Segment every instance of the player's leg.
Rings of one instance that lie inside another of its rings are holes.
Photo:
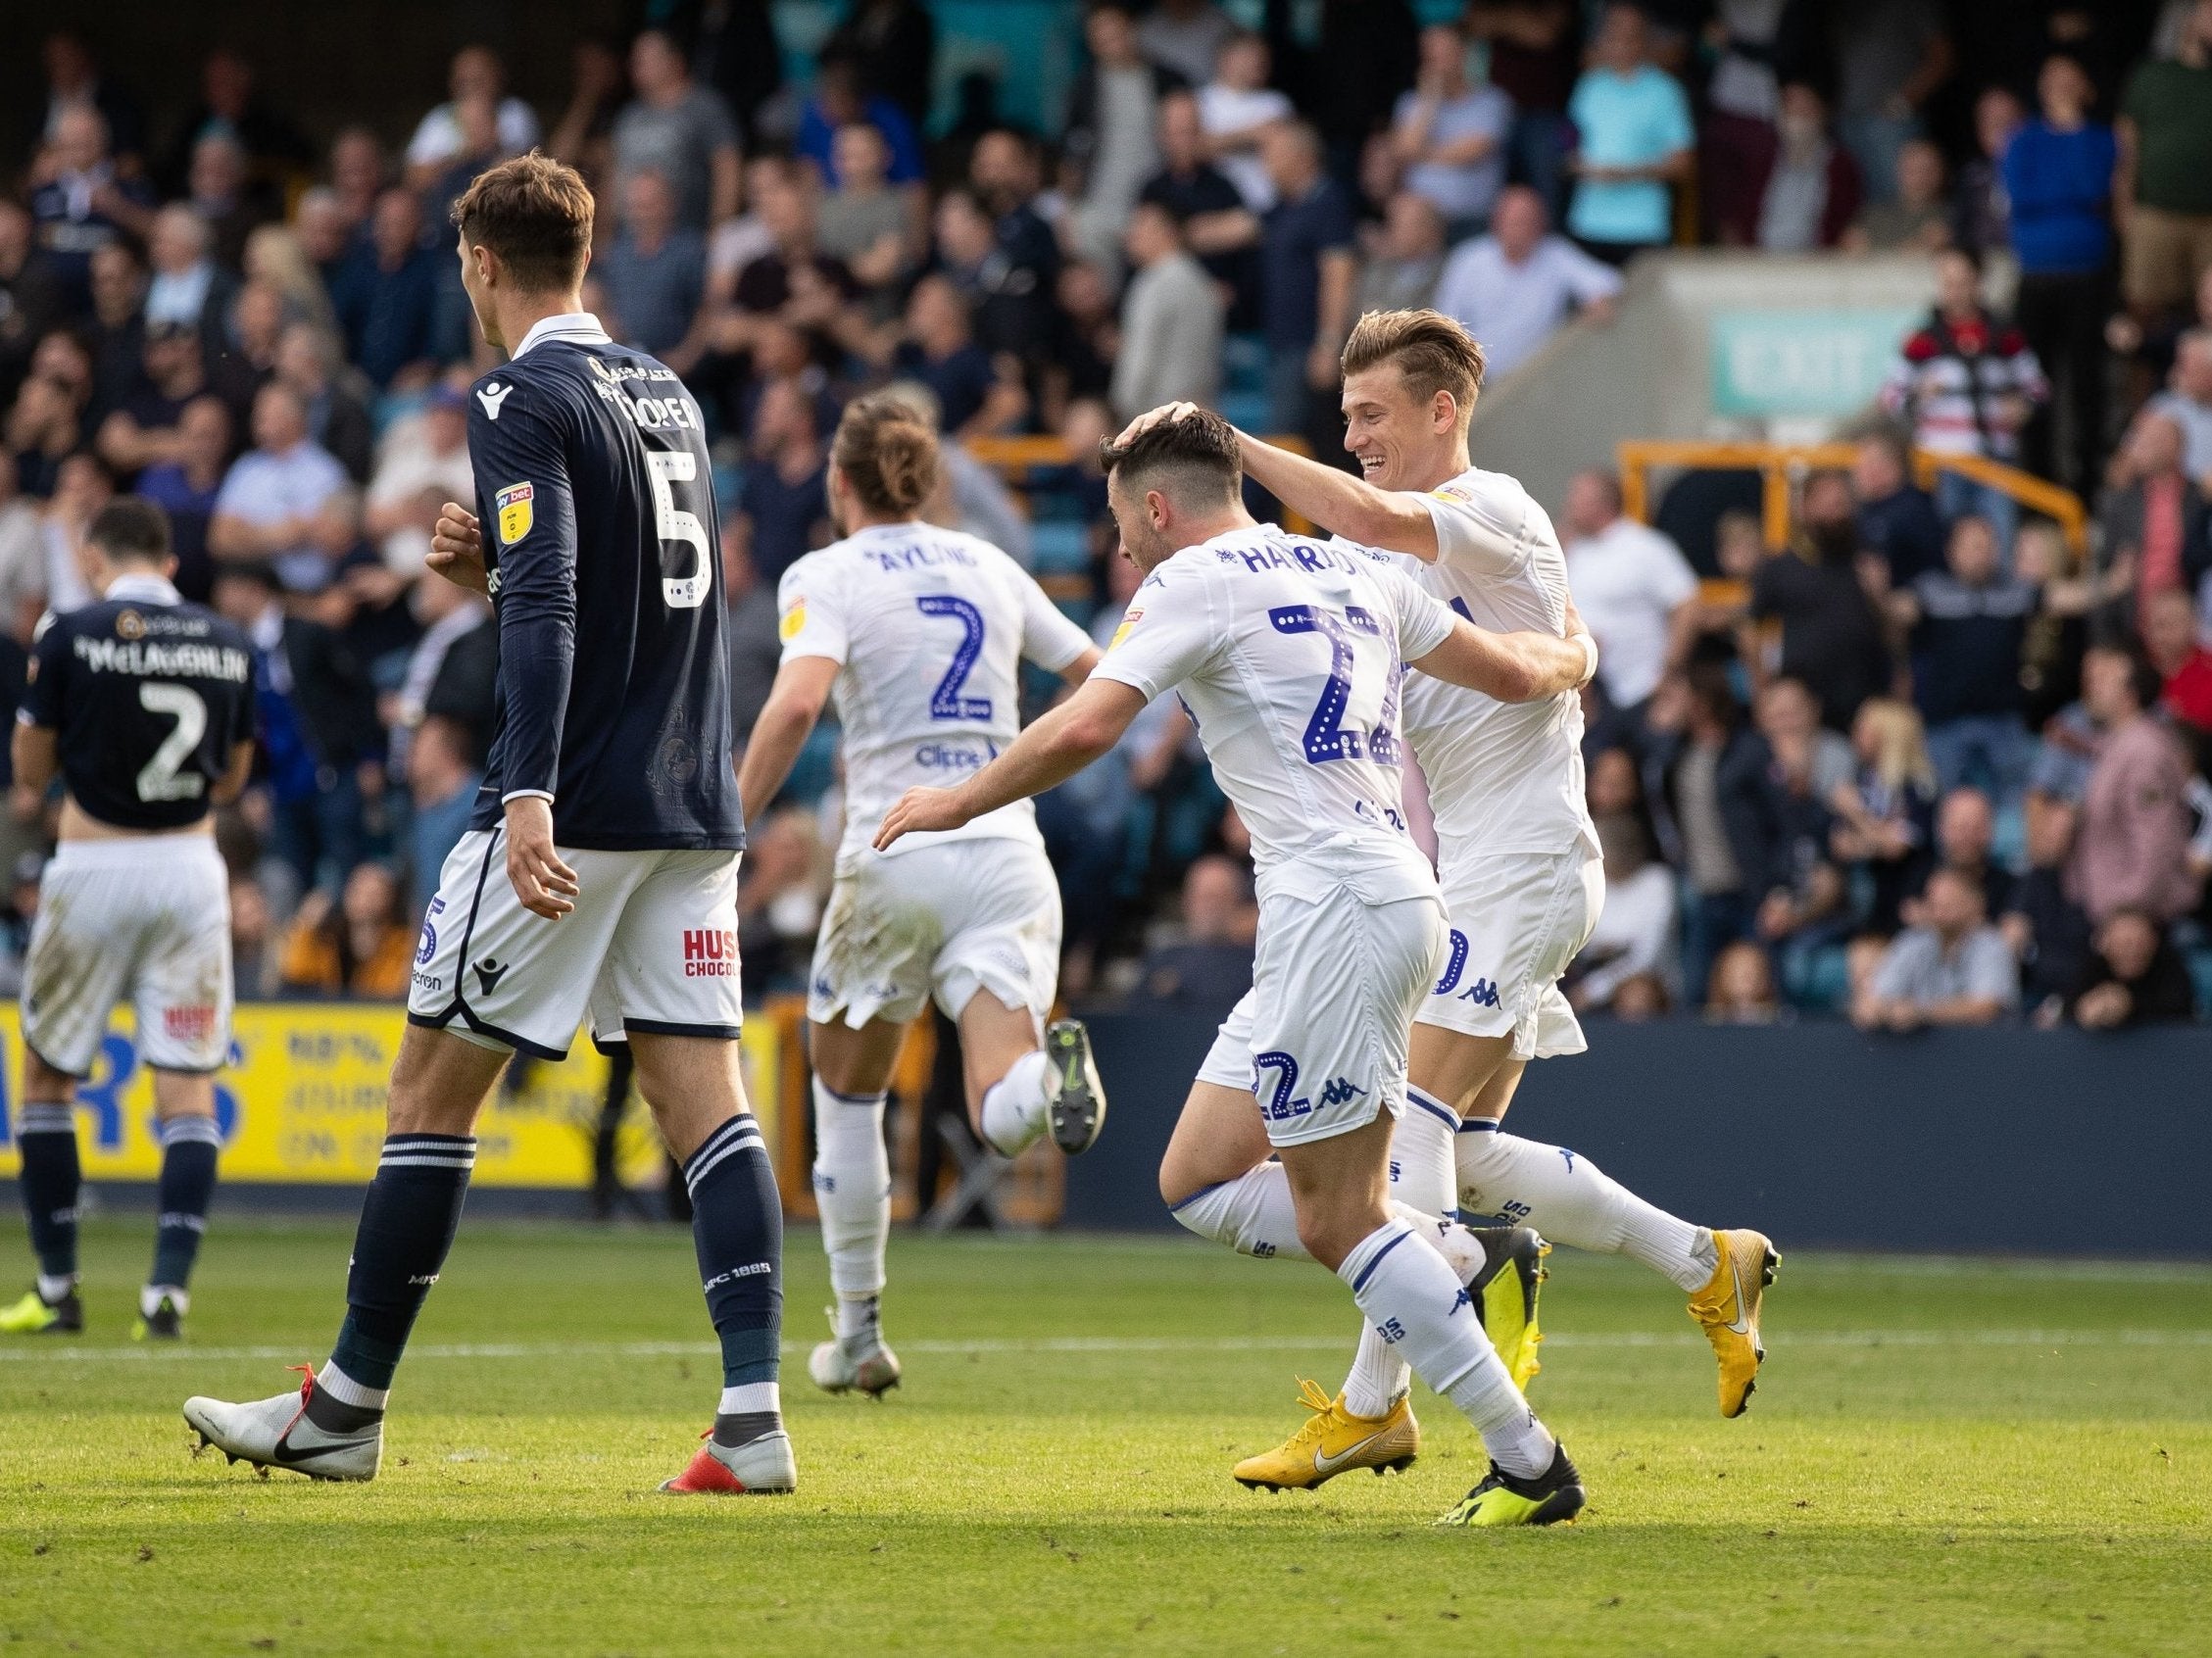
[[[1616,1252],[1648,1266],[1689,1293],[1689,1315],[1701,1327],[1716,1353],[1720,1414],[1731,1419],[1745,1411],[1764,1356],[1761,1317],[1765,1290],[1773,1281],[1781,1258],[1765,1235],[1749,1229],[1706,1229],[1659,1209],[1616,1182],[1578,1152],[1506,1133],[1500,1126],[1524,1069],[1518,1060],[1490,1082],[1471,1103],[1456,1139],[1460,1203],[1469,1212],[1498,1213],[1538,1228],[1548,1239],[1599,1252]]]
[[[81,1179],[73,1101],[76,1077],[48,1063],[25,1041],[23,1058],[21,1103],[17,1124],[21,1191],[36,1264],[36,1283],[21,1300],[0,1311],[0,1334],[78,1334],[83,1328],[82,1306],[77,1291],[77,1209]]]
[[[153,1080],[162,1157],[157,1190],[158,1204],[155,1248],[148,1277],[140,1292],[139,1318],[134,1328],[135,1340],[175,1339],[190,1305],[190,1279],[205,1232],[217,1181],[221,1138],[216,1116],[214,1076],[208,1072],[156,1069]]]
[[[709,1441],[665,1490],[777,1493],[795,1488],[797,1468],[780,1413],[780,1368],[782,1211],[771,1164],[757,1121],[748,1107],[739,1067],[739,1045],[733,1038],[651,1034],[631,1031],[641,1091],[681,1169],[693,1204],[695,1251],[708,1309],[721,1348],[722,1386]]]
[[[835,1303],[830,1311],[833,1339],[816,1346],[810,1358],[810,1376],[831,1393],[857,1390],[878,1397],[901,1379],[899,1360],[882,1339],[881,1298],[886,1287],[886,1249],[891,1214],[891,1171],[885,1137],[886,1092],[911,1020],[879,1017],[852,1026],[833,1015],[810,1028],[815,1153],[812,1181]]]

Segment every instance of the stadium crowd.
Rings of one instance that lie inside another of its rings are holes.
[[[17,685],[37,617],[86,601],[75,538],[112,493],[134,490],[169,510],[185,592],[245,626],[257,646],[263,756],[252,793],[223,819],[241,994],[402,996],[420,909],[472,801],[491,717],[497,640],[482,601],[423,572],[436,506],[471,497],[466,407],[486,357],[459,284],[446,209],[484,166],[536,145],[583,169],[602,204],[588,301],[615,336],[661,355],[701,397],[714,436],[740,731],[774,676],[778,575],[828,538],[824,446],[846,398],[897,382],[957,440],[939,515],[1005,546],[1104,642],[1135,583],[1112,550],[1097,441],[1143,408],[1184,397],[1335,454],[1337,348],[1364,309],[1435,305],[1485,342],[1493,381],[1519,370],[1570,317],[1607,322],[1634,256],[1678,241],[1792,253],[1910,250],[1931,259],[1938,303],[1906,340],[1851,467],[1804,480],[1789,545],[1767,549],[1755,516],[1685,488],[1641,525],[1603,469],[1549,504],[1603,664],[1588,705],[1588,785],[1611,892],[1570,989],[1586,1010],[1755,1022],[1828,1011],[1890,1029],[2018,1016],[2104,1027],[2187,1016],[2212,994],[2205,893],[2212,829],[2212,0],[2136,7],[1888,0],[1324,1],[1302,35],[1290,6],[1157,0],[1084,7],[1082,66],[1057,131],[1000,121],[989,76],[969,75],[948,120],[931,107],[937,24],[918,0],[855,0],[800,83],[784,83],[765,5],[684,6],[628,40],[577,40],[568,94],[536,108],[510,89],[498,52],[472,44],[411,131],[348,126],[316,143],[303,89],[262,79],[249,42],[209,54],[191,110],[161,132],[80,37],[50,34],[29,166],[0,200],[0,670]],[[1171,699],[1039,810],[1066,899],[1069,995],[1218,1012],[1249,983],[1254,916],[1243,835]],[[757,993],[800,984],[825,890],[840,798],[830,734],[754,831],[742,892],[744,972]],[[1907,445],[2015,463],[2096,503],[2088,559],[2008,497],[1947,476],[1933,496],[1913,483]],[[5,852],[13,877],[0,967],[20,961],[50,803],[18,799]],[[1023,434],[1058,437],[1073,460],[987,464],[977,446]]]

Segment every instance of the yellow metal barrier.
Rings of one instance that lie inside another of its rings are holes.
[[[1792,486],[1810,470],[1849,466],[1856,449],[1849,443],[1804,445],[1679,440],[1630,440],[1617,445],[1624,512],[1641,521],[1648,521],[1650,502],[1648,471],[1655,467],[1752,469],[1762,475],[1762,527],[1767,545],[1778,550],[1789,540]],[[1931,486],[1940,471],[1950,471],[2006,494],[2028,510],[2053,518],[2077,558],[2088,551],[2088,512],[2076,494],[2012,466],[1977,456],[1944,454],[1915,449],[1911,455],[1914,476],[1923,489]]]

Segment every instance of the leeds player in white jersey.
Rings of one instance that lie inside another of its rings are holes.
[[[1556,981],[1590,935],[1602,902],[1601,858],[1585,805],[1579,699],[1570,695],[1516,706],[1418,676],[1404,688],[1405,730],[1428,783],[1450,930],[1449,954],[1417,1017],[1411,1044],[1411,1102],[1393,1146],[1397,1197],[1415,1210],[1501,1215],[1557,1242],[1637,1258],[1682,1287],[1718,1358],[1721,1414],[1741,1414],[1760,1364],[1759,1310],[1779,1257],[1761,1233],[1697,1228],[1635,1196],[1577,1153],[1504,1133],[1499,1125],[1529,1059],[1584,1051],[1587,1043]],[[1563,556],[1548,517],[1514,478],[1471,466],[1466,430],[1484,368],[1480,348],[1454,320],[1429,311],[1369,313],[1344,350],[1346,447],[1361,463],[1357,478],[1240,435],[1242,460],[1257,482],[1313,521],[1361,543],[1392,549],[1424,588],[1484,627],[1557,629],[1570,611]],[[1260,1147],[1234,1111],[1236,1075],[1250,1042],[1232,1014],[1196,1087],[1162,1169],[1162,1192],[1192,1229],[1249,1250],[1248,1234],[1279,1234],[1280,1176],[1251,1166]],[[1346,1468],[1399,1462],[1417,1445],[1402,1364],[1367,1335],[1343,1392],[1287,1443],[1238,1467],[1253,1484],[1311,1486]]]
[[[1106,1105],[1079,1022],[1043,1024],[1055,1000],[1061,929],[1060,895],[1028,801],[1012,803],[955,831],[909,840],[888,856],[868,845],[882,814],[908,786],[958,780],[1005,750],[1019,730],[1019,665],[1023,658],[1079,685],[1101,657],[1089,637],[997,546],[916,519],[938,479],[937,437],[904,402],[878,395],[850,405],[833,439],[827,493],[844,540],[796,561],[779,585],[783,662],[743,757],[739,794],[756,813],[774,798],[824,707],[833,702],[841,723],[847,801],[832,896],[812,964],[809,997],[816,1150],[813,1179],[835,1295],[834,1339],[814,1349],[810,1373],[826,1390],[881,1393],[900,1380],[899,1360],[881,1339],[891,1178],[882,1131],[887,1088],[907,1029],[930,999],[959,1026],[970,1120],[986,1146],[1011,1158],[1048,1131],[1063,1152],[1080,1153],[1096,1140]]]
[[[1532,1413],[1486,1336],[1464,1286],[1464,1233],[1394,1214],[1386,1195],[1391,1125],[1404,1109],[1408,1022],[1445,960],[1447,929],[1433,871],[1406,834],[1400,811],[1398,699],[1405,664],[1511,699],[1549,694],[1583,682],[1596,653],[1555,633],[1487,634],[1455,616],[1380,555],[1304,540],[1253,522],[1242,508],[1235,432],[1217,416],[1200,414],[1156,426],[1109,454],[1109,498],[1127,557],[1148,573],[1105,660],[1068,703],[1043,717],[992,764],[953,790],[911,790],[887,815],[877,845],[959,824],[1060,781],[1108,750],[1149,701],[1173,688],[1189,709],[1218,780],[1253,835],[1260,906],[1245,1118],[1260,1124],[1288,1178],[1300,1244],[1347,1283],[1368,1323],[1481,1432],[1493,1469],[1455,1517],[1472,1525],[1541,1524],[1571,1517],[1584,1503],[1579,1475]]]

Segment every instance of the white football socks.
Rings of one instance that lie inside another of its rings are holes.
[[[1046,1128],[1048,1060],[1042,1049],[1032,1049],[1013,1062],[1004,1077],[985,1092],[980,1109],[982,1139],[1005,1157],[1014,1157],[1040,1137]]]
[[[1395,1217],[1357,1244],[1337,1270],[1368,1322],[1435,1390],[1460,1409],[1481,1435],[1492,1459],[1509,1474],[1534,1479],[1549,1468],[1554,1439],[1531,1412],[1488,1340],[1480,1320],[1450,1264],[1409,1222]]]
[[[1391,1194],[1398,1213],[1449,1218],[1456,1207],[1456,1183],[1453,1170],[1454,1141],[1458,1117],[1450,1108],[1419,1089],[1408,1087],[1406,1103],[1393,1129],[1390,1165]],[[1409,1387],[1411,1373],[1403,1359],[1379,1335],[1370,1321],[1362,1325],[1354,1359],[1343,1390],[1348,1412],[1364,1417],[1381,1417]],[[1433,1239],[1433,1227],[1423,1231]]]
[[[885,1251],[891,1212],[889,1161],[883,1136],[885,1095],[844,1096],[831,1091],[816,1078],[812,1085],[816,1153],[812,1177],[832,1287],[839,1299],[841,1332],[846,1304],[869,1302],[881,1294],[885,1285]]]
[[[1474,1118],[1460,1125],[1455,1149],[1459,1206],[1466,1214],[1499,1214],[1536,1229],[1547,1240],[1595,1251],[1622,1253],[1647,1265],[1689,1292],[1703,1288],[1717,1268],[1717,1255],[1710,1231],[1688,1223],[1639,1198],[1576,1152],[1504,1133],[1494,1120]]]

